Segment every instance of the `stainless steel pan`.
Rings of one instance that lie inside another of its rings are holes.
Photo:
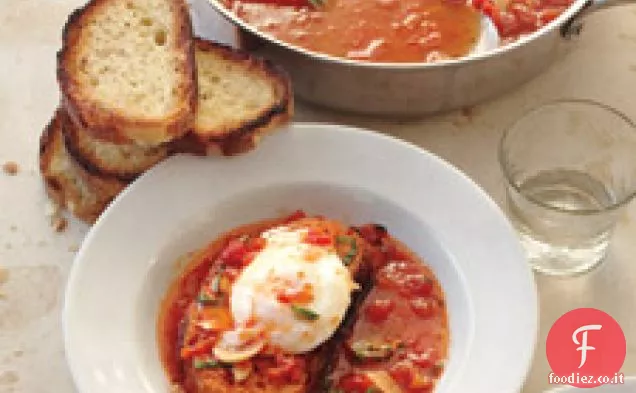
[[[345,111],[386,116],[414,117],[469,106],[501,94],[531,79],[551,64],[556,56],[558,42],[580,32],[582,18],[588,13],[610,6],[634,2],[634,0],[576,0],[574,4],[554,21],[536,32],[508,45],[483,54],[470,55],[464,58],[436,63],[368,63],[337,58],[315,53],[293,46],[262,33],[240,19],[216,0],[208,0],[210,4],[224,16],[238,26],[243,33],[263,43],[257,52],[279,64],[287,70],[291,76],[296,94],[300,98],[319,105]]]

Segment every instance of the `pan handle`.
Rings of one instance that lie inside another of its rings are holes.
[[[564,38],[569,39],[580,34],[583,27],[583,19],[588,15],[597,11],[616,6],[632,4],[636,5],[636,0],[588,0],[584,6],[561,27],[561,34]]]

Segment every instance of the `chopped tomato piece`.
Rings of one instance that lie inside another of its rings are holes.
[[[481,10],[484,14],[493,18],[497,15],[499,10],[498,9],[494,4],[492,1],[484,1],[481,7]]]
[[[556,7],[554,6],[562,7],[562,9],[564,9],[570,6],[573,2],[573,0],[542,0],[540,5],[542,8],[551,7]]]
[[[200,355],[210,354],[216,342],[216,337],[211,337],[209,338],[200,340],[189,346],[185,346],[181,348],[180,357],[185,360],[193,358],[194,357]]]
[[[420,393],[427,393],[431,392],[434,385],[433,380],[430,376],[424,374],[419,371],[415,370],[409,389],[410,391]]]
[[[310,230],[305,236],[303,240],[306,243],[319,246],[326,246],[331,245],[333,241],[332,237],[328,234],[319,232],[312,230]]]
[[[279,302],[287,304],[294,303],[300,304],[304,304],[309,303],[314,300],[313,287],[311,284],[306,283],[300,288],[285,288],[280,290],[277,294],[277,298]]]
[[[403,286],[401,289],[401,293],[409,295],[427,296],[431,294],[433,287],[433,281],[424,275],[420,274],[413,274],[411,275],[407,275],[404,280]]]
[[[266,245],[266,239],[259,237],[253,237],[255,238],[250,238],[247,242],[245,246],[247,251],[256,252],[260,251],[264,249]]]
[[[376,323],[382,322],[386,320],[391,312],[395,307],[395,303],[389,299],[377,299],[372,303],[366,307],[365,312],[366,317],[373,322]]]
[[[496,17],[491,17],[501,36],[504,37],[509,37],[517,35],[521,33],[520,25],[515,14],[505,11],[496,13]]]
[[[409,259],[409,254],[401,250],[392,242],[387,242],[384,246],[385,253],[388,260],[395,261],[405,261]]]
[[[287,217],[284,221],[284,222],[288,223],[302,219],[307,217],[306,213],[305,212],[301,210],[297,210],[288,216]]]
[[[351,374],[342,378],[339,382],[338,387],[346,393],[366,393],[368,389],[375,387],[373,383],[366,375],[360,374]]]
[[[245,266],[246,266],[252,263],[255,258],[257,254],[257,252],[247,252],[243,258],[242,265]]]
[[[538,23],[538,15],[534,12],[525,4],[514,3],[510,5],[509,10],[511,12],[515,15],[517,20],[520,27],[523,31],[532,31],[536,30]]]
[[[438,308],[437,303],[434,299],[418,297],[410,300],[410,306],[414,313],[420,317],[427,319],[431,318],[437,314]]]
[[[372,244],[379,244],[381,240],[387,236],[387,232],[386,228],[380,225],[376,224],[367,224],[358,228],[359,235]]]
[[[410,360],[404,360],[406,361],[401,361],[395,364],[389,369],[389,373],[396,382],[410,392],[427,393],[431,391],[433,387],[433,380],[427,375],[420,372]]]
[[[254,4],[270,4],[279,6],[284,7],[306,7],[312,5],[306,0],[251,0],[250,2]]]
[[[404,360],[396,363],[389,368],[389,373],[396,383],[403,387],[409,387],[413,379],[414,368],[414,364],[408,360]]]
[[[540,20],[543,25],[547,24],[551,22],[559,16],[564,11],[564,7],[550,7],[542,10],[539,15]]]
[[[424,351],[415,353],[409,353],[406,357],[416,365],[424,369],[429,369],[435,366],[437,359],[436,353],[431,349],[429,349]]]
[[[370,266],[375,270],[380,269],[385,266],[388,262],[386,255],[375,248],[365,249],[366,251],[365,255],[365,259],[369,261]]]
[[[275,360],[276,364],[274,367],[267,369],[267,376],[272,380],[280,383],[287,382],[298,382],[302,380],[305,366],[302,358],[291,355],[285,355],[277,354]]]
[[[226,267],[224,271],[224,276],[228,278],[232,282],[236,280],[240,273],[240,270],[236,268],[230,268]]]
[[[243,264],[243,260],[247,251],[244,242],[238,239],[231,239],[221,253],[220,257],[221,261],[229,265],[234,266],[240,266]]]
[[[228,308],[222,307],[204,307],[198,311],[196,324],[206,331],[218,331],[230,329],[233,324],[231,315]]]

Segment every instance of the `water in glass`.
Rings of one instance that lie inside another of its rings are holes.
[[[613,210],[607,208],[615,204],[616,199],[612,192],[600,181],[583,172],[572,170],[555,169],[538,173],[525,179],[516,187],[509,186],[508,202],[511,219],[519,233],[523,244],[527,251],[530,262],[537,270],[557,274],[573,274],[587,271],[603,258],[607,249],[615,219]]]

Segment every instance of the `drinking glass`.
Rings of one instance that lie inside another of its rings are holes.
[[[610,239],[618,217],[636,194],[636,126],[627,116],[606,105],[588,100],[560,100],[547,103],[528,112],[505,132],[499,147],[499,159],[506,182],[508,213],[526,251],[529,261],[536,271],[553,275],[572,275],[589,271],[598,265],[606,255]]]

